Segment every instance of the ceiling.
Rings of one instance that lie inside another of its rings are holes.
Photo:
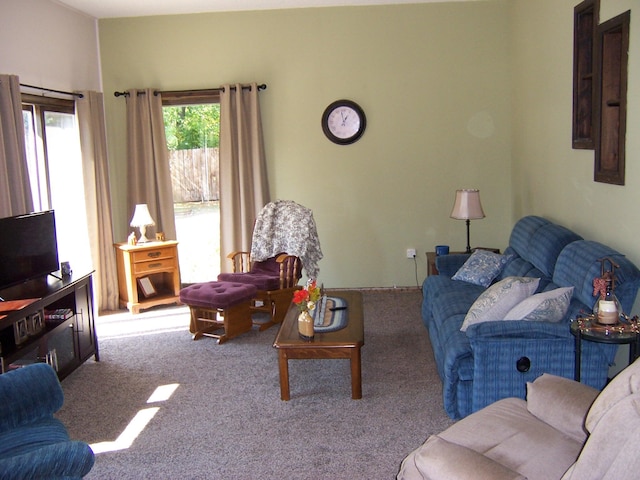
[[[59,3],[96,18],[109,18],[197,13],[227,11],[256,10],[290,8],[326,7],[331,6],[366,5],[417,3],[427,3],[449,1],[470,1],[468,0],[53,0]]]

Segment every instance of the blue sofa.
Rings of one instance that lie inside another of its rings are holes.
[[[513,397],[525,398],[526,384],[546,372],[569,378],[574,377],[575,341],[568,324],[581,312],[591,312],[597,299],[593,294],[593,279],[601,274],[601,258],[610,257],[621,267],[616,270],[617,281],[615,292],[625,312],[630,313],[640,285],[640,271],[624,255],[602,244],[584,239],[568,229],[537,216],[527,216],[517,222],[511,233],[508,248],[503,252],[510,258],[493,283],[512,276],[540,278],[536,293],[562,287],[575,287],[565,318],[557,323],[542,321],[488,321],[470,325],[465,333],[460,329],[468,311],[486,287],[451,278],[469,257],[455,254],[437,257],[436,264],[439,274],[427,277],[423,284],[422,319],[429,333],[439,374],[443,382],[443,399],[446,412],[452,419],[459,419],[502,398]],[[581,382],[601,390],[606,382],[609,367],[613,362],[618,345],[582,342]]]
[[[63,424],[52,415],[63,405],[63,392],[55,371],[47,364],[39,363],[31,365],[0,375],[0,480],[27,480],[31,479],[66,480],[80,479],[89,472],[94,463],[94,455],[88,444],[78,441],[71,441]]]

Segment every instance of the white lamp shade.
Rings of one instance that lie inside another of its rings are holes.
[[[150,214],[147,204],[137,204],[135,207],[134,214],[130,222],[130,226],[135,227],[147,226],[152,225],[156,225]]]
[[[465,220],[480,219],[485,217],[480,201],[479,190],[475,189],[462,189],[456,191],[456,196],[454,205],[450,217],[454,219]]]

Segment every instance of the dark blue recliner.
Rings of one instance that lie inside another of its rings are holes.
[[[64,398],[62,389],[56,374],[52,367],[44,363],[31,365],[0,375],[0,480],[26,480],[30,479],[69,480],[80,479],[90,471],[94,463],[94,454],[89,445],[83,442],[70,440],[66,427],[52,415],[62,407]]]

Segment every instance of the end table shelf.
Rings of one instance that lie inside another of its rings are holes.
[[[593,318],[585,317],[580,317],[571,322],[570,329],[575,338],[575,364],[574,379],[580,382],[581,372],[581,345],[582,341],[588,341],[600,343],[615,344],[629,344],[629,364],[633,363],[640,355],[640,326],[636,320],[632,320],[629,324],[603,325],[596,322]]]

